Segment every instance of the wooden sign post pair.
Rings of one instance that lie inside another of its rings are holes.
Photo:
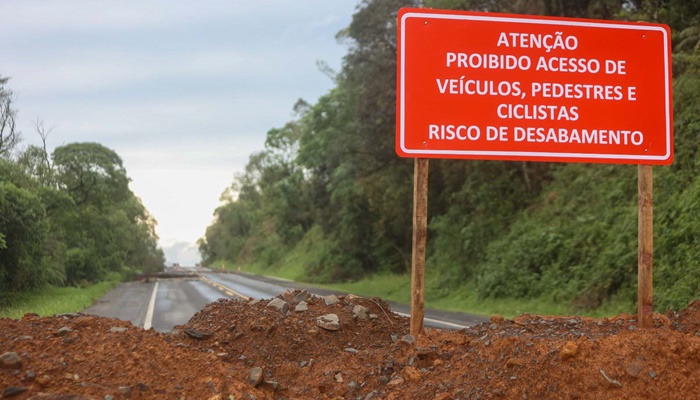
[[[436,158],[637,164],[639,177],[638,322],[640,327],[651,326],[652,298],[653,224],[652,165],[669,165],[673,158],[670,28],[666,25],[559,18],[547,18],[490,13],[476,13],[404,8],[398,13],[396,152],[400,157],[415,158],[411,334],[422,332],[424,308],[424,274],[427,232],[428,158]]]
[[[653,196],[652,165],[638,165],[638,318],[638,324],[640,328],[653,326],[652,314],[653,310]],[[413,236],[411,292],[411,308],[410,329],[411,335],[417,335],[423,330],[424,304],[425,261],[427,245],[427,215],[429,159],[416,158],[414,168],[413,219]]]

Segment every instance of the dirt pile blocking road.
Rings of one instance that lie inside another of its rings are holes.
[[[680,312],[654,316],[655,328],[637,330],[634,316],[624,315],[603,319],[524,315],[509,321],[495,316],[488,322],[464,330],[449,332],[427,329],[424,335],[415,338],[408,335],[408,319],[390,313],[389,306],[377,298],[308,298],[304,292],[293,292],[272,300],[252,301],[221,300],[208,305],[170,335],[146,331],[122,321],[78,314],[41,318],[29,314],[20,320],[0,319],[0,398],[20,399],[325,399],[658,399],[687,399],[700,397],[700,300]]]

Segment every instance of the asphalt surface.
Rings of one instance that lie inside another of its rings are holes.
[[[147,312],[149,301],[155,282],[143,282],[135,281],[123,283],[108,293],[98,300],[90,307],[83,311],[88,314],[97,315],[129,321],[134,325],[139,326],[143,326]]]
[[[200,310],[207,304],[222,298],[230,298],[230,297],[199,279],[178,279],[162,279],[158,281],[158,287],[151,324],[154,329],[161,332],[167,332],[171,330],[173,326],[186,323],[194,314]]]
[[[154,329],[160,332],[169,332],[174,326],[186,323],[193,315],[207,304],[222,298],[272,298],[289,289],[305,289],[311,293],[319,296],[348,294],[343,292],[319,288],[309,285],[270,277],[230,272],[221,273],[205,270],[198,275],[187,275],[125,283],[116,288],[83,312],[90,314],[131,321],[133,325]],[[486,321],[484,317],[455,312],[432,309],[425,309],[424,326],[446,329],[459,329]],[[410,315],[410,306],[389,302],[393,311],[403,315]],[[191,273],[196,272],[190,268]]]

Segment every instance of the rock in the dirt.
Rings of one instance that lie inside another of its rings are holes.
[[[200,340],[204,340],[208,339],[212,337],[212,334],[200,331],[195,329],[189,328],[185,330],[185,334],[191,338]]]
[[[72,319],[80,317],[83,314],[77,313],[63,313],[61,314],[55,314],[54,317],[59,318],[68,319]]]
[[[296,312],[300,312],[307,311],[308,309],[308,304],[304,301],[302,301],[295,306],[295,310]]]
[[[122,333],[128,330],[128,328],[124,327],[113,327],[108,331],[111,333]]]
[[[407,345],[412,345],[415,343],[415,339],[412,335],[408,334],[407,334],[400,340],[404,343],[409,344]]]
[[[338,303],[339,301],[339,299],[334,295],[327,295],[329,296],[324,296],[324,301],[327,306],[330,306]]]
[[[4,389],[2,393],[2,397],[3,399],[12,397],[13,396],[18,395],[28,390],[27,388],[21,387],[9,387],[5,389]]]
[[[506,362],[506,367],[522,366],[525,365],[525,360],[520,358],[509,358]]]
[[[63,339],[63,343],[66,344],[70,344],[74,343],[77,339],[73,336],[69,336],[71,337],[66,337]]]
[[[358,299],[362,299],[362,297],[352,294],[348,294],[345,298],[344,301],[349,304],[350,304],[358,300]]]
[[[407,366],[402,370],[401,374],[403,378],[407,381],[412,382],[417,382],[421,380],[421,372],[417,369],[413,367],[409,366]]]
[[[387,384],[387,385],[392,386],[396,386],[404,384],[405,382],[404,378],[403,378],[400,376],[396,376],[390,380]]]
[[[274,308],[278,309],[281,313],[286,314],[289,308],[289,304],[283,300],[279,298],[273,298],[267,305],[267,307]]]
[[[571,341],[567,341],[562,348],[560,352],[560,356],[562,360],[565,360],[570,359],[574,357],[578,354],[578,346],[576,342]]]
[[[371,314],[373,313],[369,314],[369,316],[370,320],[374,320],[378,318],[378,315],[376,314]]]
[[[7,369],[19,369],[22,365],[22,361],[18,354],[14,352],[7,352],[0,355],[0,367]]]
[[[75,325],[79,327],[86,327],[91,325],[96,321],[96,317],[89,315],[85,316],[82,316],[78,317],[75,321]]]
[[[67,327],[62,327],[58,329],[57,334],[59,336],[64,336],[73,331],[71,328]]]
[[[297,293],[294,297],[294,302],[298,304],[298,303],[305,302],[309,299],[310,295],[307,290],[301,290],[301,291]]]
[[[255,387],[256,387],[262,383],[263,379],[263,372],[262,368],[258,367],[257,367],[250,369],[249,378],[249,383]]]
[[[264,380],[263,382],[263,386],[270,388],[273,390],[277,390],[279,386],[279,384],[277,381],[273,380]]]
[[[637,378],[641,373],[643,369],[643,363],[638,360],[634,360],[627,366],[626,370],[627,374],[632,377]]]
[[[359,305],[355,305],[352,311],[354,316],[360,319],[366,319],[367,317],[368,310],[366,307]]]
[[[122,386],[118,387],[118,392],[123,395],[128,396],[130,395],[132,391],[130,386]]]
[[[36,378],[36,382],[40,385],[42,386],[46,386],[51,383],[51,378],[47,375],[43,375],[41,376]]]
[[[365,400],[371,400],[376,398],[377,394],[377,392],[376,391],[372,391],[366,395],[364,399]]]
[[[318,326],[326,330],[335,331],[340,330],[339,319],[336,314],[327,314],[318,317],[317,322]]]

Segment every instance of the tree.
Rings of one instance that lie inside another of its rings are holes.
[[[13,92],[5,87],[10,78],[0,76],[0,158],[7,158],[15,147],[21,140],[20,132],[16,128],[16,110],[13,108],[14,98]]]
[[[19,188],[10,182],[0,180],[0,234],[3,238],[3,245],[0,249],[0,290],[18,290],[36,287],[46,283],[48,279],[44,272],[42,260],[43,254],[43,245],[48,228],[45,218],[45,211],[39,197],[28,190]]]
[[[146,268],[152,271],[162,268],[164,260],[162,251],[157,248],[156,222],[129,188],[129,180],[121,159],[116,152],[97,143],[72,143],[55,149],[53,155],[54,174],[58,189],[69,196],[74,209],[66,208],[61,214],[64,240],[67,247],[65,265],[67,281],[71,284],[101,280],[110,272],[121,272],[124,268],[134,271]]]
[[[112,202],[123,201],[132,195],[128,187],[129,180],[120,157],[113,151],[97,143],[74,143],[56,148],[53,153],[53,159],[59,184],[72,196],[78,206],[90,204],[99,208]]]

